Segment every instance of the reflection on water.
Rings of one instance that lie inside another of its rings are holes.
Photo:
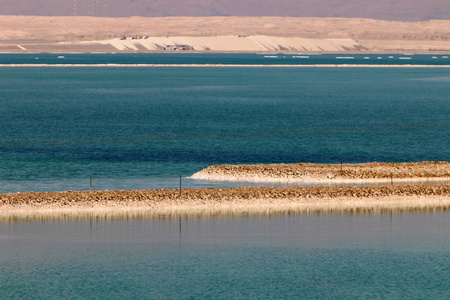
[[[91,215],[68,220],[36,219],[32,222],[22,221],[0,224],[0,287],[2,298],[9,299],[65,299],[69,298],[110,299],[397,299],[446,299],[450,290],[448,260],[450,249],[449,212],[428,211],[411,213],[407,210],[397,213],[315,213],[279,212],[263,216],[255,215],[211,216],[207,214],[177,216],[169,214],[156,216],[143,212],[121,215]]]
[[[406,203],[400,207],[398,204],[388,205],[356,206],[344,205],[337,203],[326,206],[306,206],[286,205],[266,207],[246,207],[188,208],[144,209],[146,208],[134,209],[121,209],[117,210],[111,209],[86,210],[36,211],[17,211],[0,213],[0,223],[13,222],[34,222],[64,220],[106,220],[121,219],[125,220],[142,219],[161,219],[184,218],[188,219],[205,218],[236,217],[250,216],[273,217],[275,216],[337,214],[391,214],[395,213],[406,214],[422,212],[443,212],[450,211],[450,207],[448,203],[437,203],[426,203],[416,204]]]

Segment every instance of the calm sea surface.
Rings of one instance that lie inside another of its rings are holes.
[[[93,219],[0,223],[0,291],[2,299],[450,299],[450,219],[447,212],[435,213],[352,215],[339,214],[281,215],[269,217],[248,216],[220,218],[116,219],[103,220]]]
[[[89,177],[93,178],[94,189],[141,189],[178,187],[181,173],[184,187],[217,186],[234,186],[238,184],[197,181],[185,178],[210,165],[211,158],[215,164],[308,162],[323,163],[386,161],[397,162],[431,160],[450,160],[450,68],[336,68],[156,67],[14,67],[0,69],[0,193],[26,191],[84,190],[89,188]]]

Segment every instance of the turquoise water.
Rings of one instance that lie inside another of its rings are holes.
[[[3,299],[252,299],[450,299],[450,237],[448,212],[420,213],[358,215],[330,214],[255,216],[239,216],[224,218],[111,219],[107,220],[91,219],[0,223],[0,290]]]
[[[187,53],[180,52],[176,53],[23,53],[0,53],[0,64],[90,64],[167,64],[171,65],[182,64],[211,64],[234,65],[315,65],[338,64],[375,65],[450,65],[450,60],[448,54],[344,54],[335,54],[269,53]]]
[[[0,69],[0,123],[0,192],[72,190],[89,189],[89,176],[93,178],[94,189],[126,189],[177,188],[182,174],[184,187],[217,186],[234,186],[238,184],[199,181],[185,178],[213,163],[275,163],[306,162],[325,163],[385,161],[395,162],[433,160],[450,161],[450,74],[448,69],[420,68],[233,68],[156,68],[110,67],[82,68],[17,67]]]

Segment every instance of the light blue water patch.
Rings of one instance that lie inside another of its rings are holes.
[[[418,80],[433,81],[437,81],[446,82],[450,81],[450,76],[444,76],[440,77],[428,77],[420,79],[421,78],[415,79],[413,80]]]
[[[450,159],[449,141],[450,129],[450,87],[447,83],[448,70],[428,68],[370,68],[366,69],[344,68],[162,68],[47,68],[0,68],[0,114],[1,118],[0,149],[0,192],[74,190],[89,189],[89,177],[94,177],[94,189],[178,188],[180,174],[185,178],[208,166],[212,158],[214,164],[312,162],[319,163],[351,163],[377,161],[397,162]],[[186,187],[208,186],[208,183],[185,179]],[[221,186],[236,186],[223,182]]]

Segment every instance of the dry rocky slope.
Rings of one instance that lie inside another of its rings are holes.
[[[192,178],[203,179],[251,179],[262,180],[266,179],[299,180],[322,180],[325,182],[352,180],[356,182],[368,180],[406,180],[421,179],[425,180],[430,179],[446,179],[450,180],[450,163],[439,161],[433,161],[431,162],[391,163],[381,163],[377,162],[357,164],[311,164],[313,163],[254,165],[213,165],[193,175]]]
[[[180,17],[148,18],[140,17],[118,18],[83,17],[2,16],[0,17],[0,51],[9,52],[68,51],[66,52],[113,51],[137,52],[162,51],[167,45],[184,44],[196,51],[244,51],[328,52],[431,52],[450,53],[450,20],[435,20],[418,22],[387,21],[368,19],[268,17]]]

